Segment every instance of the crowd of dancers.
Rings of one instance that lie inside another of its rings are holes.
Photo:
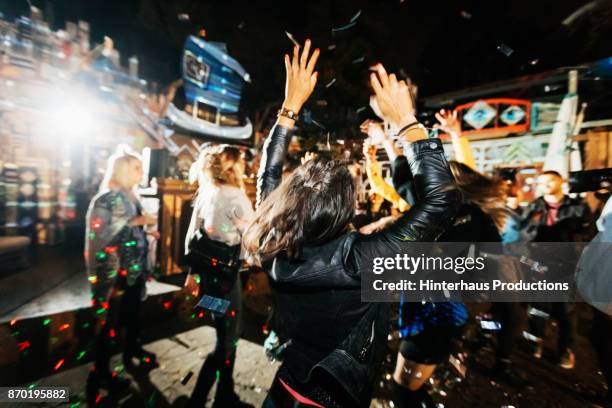
[[[293,171],[287,171],[287,151],[302,108],[316,87],[318,52],[307,39],[302,50],[296,45],[292,54],[283,56],[286,69],[285,97],[276,123],[265,140],[257,178],[257,198],[254,206],[244,190],[245,161],[240,149],[229,145],[207,145],[192,167],[191,178],[199,184],[186,241],[190,269],[184,289],[194,295],[226,300],[224,307],[213,314],[217,340],[215,349],[205,358],[188,406],[203,406],[216,381],[215,407],[247,406],[235,393],[232,375],[241,327],[241,281],[237,270],[244,261],[266,270],[274,298],[273,320],[265,351],[282,360],[263,406],[268,407],[340,407],[369,406],[375,379],[387,345],[390,320],[390,304],[361,302],[360,274],[367,270],[366,259],[390,254],[404,242],[464,242],[567,241],[588,240],[595,217],[586,204],[563,193],[563,177],[552,170],[540,175],[542,196],[522,210],[511,205],[517,200],[507,182],[478,173],[454,112],[440,111],[437,126],[451,137],[457,161],[447,162],[440,139],[432,138],[416,118],[410,86],[378,65],[371,72],[372,107],[380,121],[367,121],[361,128],[368,136],[364,145],[366,171],[371,187],[371,198],[367,204],[358,203],[355,176],[360,176],[357,165],[309,153]],[[147,265],[147,225],[156,222],[145,214],[134,189],[142,177],[142,166],[137,154],[121,150],[113,156],[98,195],[91,202],[87,217],[86,256],[93,296],[92,301],[99,323],[95,363],[87,382],[87,397],[94,400],[101,388],[117,393],[130,382],[111,373],[108,339],[125,333],[124,364],[132,364],[134,357],[154,364],[156,358],[139,344],[138,312],[151,268]],[[407,299],[400,306],[399,326],[401,337],[393,379],[392,399],[398,407],[435,406],[423,387],[440,363],[447,360],[469,317],[468,306],[459,302],[412,302]],[[492,308],[501,324],[492,374],[519,386],[528,380],[512,366],[512,350],[527,315],[527,305],[519,303],[495,303]],[[559,321],[558,364],[567,370],[575,366],[576,309],[572,302],[537,305]],[[610,384],[611,353],[609,341],[595,342],[604,374]],[[383,179],[374,146],[382,146],[391,164],[392,186]],[[535,335],[534,358],[542,357],[542,323],[531,318],[529,331]],[[610,317],[595,309],[596,325],[610,333]]]

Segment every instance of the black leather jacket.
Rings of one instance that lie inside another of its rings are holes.
[[[589,207],[580,199],[564,196],[558,211],[555,224],[551,226],[546,226],[546,221],[549,208],[542,196],[530,203],[520,224],[522,239],[526,241],[555,242],[576,242],[589,241],[594,234],[593,227],[593,222]]]
[[[437,138],[412,143],[407,159],[413,176],[416,204],[391,226],[382,232],[367,236],[354,232],[349,232],[323,245],[304,248],[301,261],[293,261],[281,254],[263,265],[270,277],[275,299],[275,328],[283,339],[291,339],[291,344],[286,350],[283,365],[298,382],[305,383],[331,377],[355,402],[354,406],[368,406],[371,398],[371,387],[377,367],[383,359],[389,327],[389,305],[382,303],[361,303],[360,273],[368,268],[366,260],[378,256],[391,256],[401,250],[400,243],[407,241],[434,241],[445,229],[451,220],[459,197],[443,153],[442,144]],[[263,155],[258,176],[258,205],[281,182],[282,168],[291,134],[289,129],[276,125],[265,142]]]

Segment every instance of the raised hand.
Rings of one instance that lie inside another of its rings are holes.
[[[371,106],[376,107],[377,114],[397,128],[400,128],[408,124],[416,121],[414,113],[414,108],[408,85],[403,81],[398,81],[394,74],[388,75],[381,63],[376,68],[376,72],[371,74],[370,79],[372,87],[374,91],[374,101],[371,101]]]
[[[299,46],[296,45],[293,50],[293,54],[292,58],[285,54],[286,79],[284,108],[290,109],[297,114],[312,93],[315,87],[317,81],[318,73],[314,71],[315,65],[319,56],[320,52],[318,48],[310,54],[311,42],[308,38],[305,43],[301,56],[299,52]]]
[[[444,108],[435,114],[435,116],[439,123],[435,124],[434,127],[435,129],[439,129],[448,134],[452,136],[459,136],[461,133],[461,128],[460,123],[458,119],[456,110],[450,111],[446,111]]]
[[[318,155],[314,152],[307,151],[301,159],[301,163],[302,165],[306,163],[311,160],[315,159],[317,156]]]
[[[361,124],[360,128],[362,132],[367,134],[369,138],[369,142],[374,145],[382,144],[386,138],[386,136],[382,124],[371,120],[367,120]]]

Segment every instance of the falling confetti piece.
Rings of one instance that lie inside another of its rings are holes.
[[[360,16],[361,16],[362,10],[360,10],[350,19],[350,23],[355,23]]]
[[[245,26],[245,22],[243,21],[239,23],[237,27],[239,29],[243,29]]]
[[[360,113],[364,111],[366,108],[366,106],[363,106],[359,108],[356,111],[356,113]]]
[[[193,376],[193,372],[191,371],[189,371],[180,381],[182,385],[186,385],[192,377]]]
[[[507,57],[511,56],[514,51],[514,50],[505,44],[504,43],[500,43],[497,47],[498,52],[499,51]]]
[[[336,82],[336,78],[333,78],[330,82],[325,85],[325,88],[329,88],[330,87]]]
[[[462,17],[466,19],[470,19],[472,18],[472,14],[467,11],[463,10],[460,13],[461,17]]]
[[[330,51],[335,49],[336,47],[336,45],[335,44],[331,44],[327,47],[328,51],[329,49]]]
[[[326,130],[326,128],[320,123],[313,119],[311,119],[311,122],[320,128],[324,130]]]
[[[294,45],[300,47],[300,45],[295,39],[292,34],[286,31],[285,32],[285,33],[289,39]]]
[[[354,64],[357,64],[365,61],[365,57],[360,57],[355,59],[350,63]]]
[[[177,15],[179,21],[189,21],[190,19],[190,18],[189,14],[183,13]]]
[[[343,26],[335,28],[332,28],[332,34],[350,29],[356,25],[356,22],[352,22]]]

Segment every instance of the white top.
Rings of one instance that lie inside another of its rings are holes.
[[[254,215],[252,205],[245,192],[239,188],[225,185],[220,187],[209,186],[200,192],[196,202],[197,219],[196,221],[197,227],[203,226],[206,232],[211,239],[225,243],[230,246],[239,244],[241,241],[241,237],[248,224]]]

